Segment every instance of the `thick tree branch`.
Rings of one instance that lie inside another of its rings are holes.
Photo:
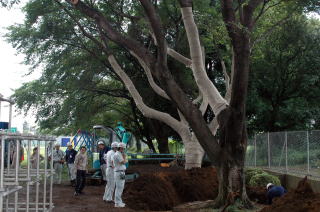
[[[127,75],[122,69],[118,63],[113,55],[108,55],[108,60],[115,71],[125,83],[126,86],[134,100],[137,106],[143,115],[149,118],[151,118],[156,119],[165,123],[173,129],[178,132],[180,132],[182,127],[185,127],[177,120],[168,114],[163,112],[158,111],[149,107],[144,103],[142,98],[131,80]]]
[[[95,20],[98,26],[100,26],[106,33],[109,39],[115,42],[119,45],[124,47],[130,50],[135,52],[138,56],[144,60],[146,64],[153,63],[154,63],[155,60],[153,56],[149,53],[147,49],[142,46],[139,42],[131,38],[123,36],[122,34],[114,30],[110,23],[107,20],[102,13],[97,10],[94,9],[87,6],[87,5],[80,1],[76,0],[74,0],[73,4],[71,0],[67,0],[70,1],[74,6],[74,7],[84,14]]]
[[[155,82],[153,77],[149,68],[140,57],[135,54],[134,52],[130,51],[130,54],[134,56],[138,61],[143,68],[145,72],[149,83],[153,90],[159,95],[164,98],[168,100],[170,100],[170,98],[163,89],[158,86]]]
[[[192,66],[192,61],[188,58],[182,55],[174,50],[170,48],[167,48],[167,51],[168,55],[169,55],[186,66],[186,67],[191,68]]]
[[[215,115],[219,114],[227,105],[227,103],[214,85],[210,80],[205,70],[203,59],[204,55],[200,43],[199,33],[196,25],[194,19],[191,7],[182,7],[181,9],[183,20],[187,35],[189,45],[190,49],[190,53],[192,61],[192,69],[194,77],[198,87],[204,98],[208,99],[210,105]]]
[[[159,16],[155,9],[150,0],[139,0],[144,9],[149,21],[151,27],[155,37],[158,48],[158,59],[160,63],[167,64],[167,44],[165,38],[163,27]]]

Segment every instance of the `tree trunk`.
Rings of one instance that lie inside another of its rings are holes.
[[[201,168],[203,156],[204,156],[204,151],[200,144],[194,135],[190,135],[189,131],[188,133],[185,133],[185,135],[181,135],[184,144],[185,150],[185,169],[200,168]]]
[[[153,151],[155,154],[156,152],[156,150],[153,144],[152,140],[150,136],[147,136],[147,143],[145,144],[147,144],[149,149]]]
[[[159,153],[164,154],[165,154],[169,153],[168,138],[169,137],[165,135],[163,136],[156,135],[156,138],[158,143],[158,147]]]
[[[244,170],[245,157],[247,142],[247,137],[246,124],[242,125],[241,136],[239,137],[234,136],[235,130],[239,130],[237,125],[235,125],[235,119],[239,119],[239,115],[235,111],[230,108],[222,112],[219,118],[220,128],[220,145],[222,149],[221,159],[217,167],[218,176],[219,184],[219,193],[216,199],[214,207],[218,208],[229,205],[233,204],[237,198],[240,199],[244,207],[249,208],[253,207],[248,197],[246,192]]]
[[[159,153],[164,154],[165,154],[169,153],[168,138],[170,134],[171,128],[169,127],[164,123],[157,120],[152,119],[148,119],[147,122],[152,133],[155,136],[156,140],[157,140]]]

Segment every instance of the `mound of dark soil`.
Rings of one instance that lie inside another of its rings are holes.
[[[267,192],[265,187],[247,187],[247,193],[250,199],[251,200],[258,203],[262,204],[266,204],[267,202],[267,198],[266,194]]]
[[[211,167],[202,168],[187,170],[188,171],[183,170],[169,171],[170,172],[163,171],[145,174],[132,183],[127,185],[124,195],[125,199],[124,200],[129,207],[136,210],[169,210],[173,208],[173,206],[186,202],[213,199],[218,195],[218,183],[215,169]]]
[[[311,212],[319,212],[320,210],[320,194],[318,193],[314,193],[310,185],[307,181],[307,178],[301,180],[298,185],[295,191],[290,191],[282,197],[280,198],[275,199],[275,200],[272,205],[266,207],[261,210],[260,212]]]

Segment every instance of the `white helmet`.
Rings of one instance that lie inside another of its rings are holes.
[[[57,142],[56,141],[55,146],[60,146],[60,144],[61,143]]]
[[[118,148],[126,148],[126,145],[124,143],[120,142],[118,144]]]
[[[72,144],[73,143],[69,142],[68,141],[67,146],[72,146]]]
[[[102,145],[100,144],[105,145],[105,143],[101,140],[98,142],[98,145]]]
[[[267,189],[268,190],[270,186],[274,186],[274,184],[272,183],[268,183],[266,187]]]
[[[112,142],[111,147],[111,148],[115,148],[118,147],[118,142]]]

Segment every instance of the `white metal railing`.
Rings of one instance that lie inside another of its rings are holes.
[[[320,130],[315,130],[313,131],[296,131],[274,132],[258,134],[252,139],[248,141],[246,156],[246,166],[259,167],[281,172],[312,176],[313,177],[320,178]]]
[[[55,137],[43,136],[36,136],[27,134],[9,133],[0,131],[0,141],[1,139],[0,150],[0,212],[5,211],[52,211],[53,207],[52,197],[53,179],[53,160],[48,161],[48,155],[52,152],[55,140]],[[37,147],[38,150],[34,157],[36,157],[34,161],[33,167],[31,167],[31,157],[32,147]],[[41,165],[40,155],[43,148],[44,161]],[[26,154],[26,161],[22,163],[21,158],[25,156]]]

